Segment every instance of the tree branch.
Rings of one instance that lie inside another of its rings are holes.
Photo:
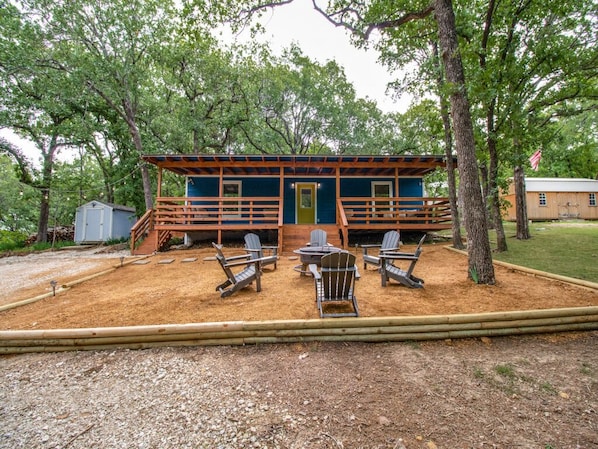
[[[375,30],[379,30],[389,28],[395,28],[415,20],[420,20],[425,18],[434,12],[434,5],[429,5],[428,7],[420,11],[416,12],[410,12],[405,14],[397,19],[379,22],[370,24],[367,28],[364,37],[366,40],[369,39],[371,32]]]

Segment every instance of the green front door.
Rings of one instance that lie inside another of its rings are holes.
[[[314,183],[296,183],[296,208],[297,224],[314,224],[316,221],[316,199],[315,195],[316,189]]]

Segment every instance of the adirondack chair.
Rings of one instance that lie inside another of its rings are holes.
[[[308,246],[319,247],[328,246],[327,237],[327,232],[321,229],[313,229],[310,234],[310,240],[307,245]]]
[[[309,268],[314,278],[316,300],[319,312],[321,318],[330,317],[336,317],[359,316],[357,299],[354,293],[355,280],[359,278],[359,273],[355,264],[355,256],[347,251],[342,251],[328,254],[322,257],[320,270],[319,272],[317,264],[310,264]],[[348,304],[352,306],[352,311],[346,312],[324,312],[324,304]]]
[[[368,263],[376,266],[376,268],[380,268],[380,259],[379,255],[386,252],[399,250],[400,244],[400,236],[399,232],[394,230],[386,232],[381,243],[382,244],[369,244],[361,245],[363,250],[363,254],[364,270],[367,269],[367,265]],[[377,255],[367,252],[374,248],[378,248],[378,253]]]
[[[250,254],[253,259],[261,259],[260,266],[261,269],[268,265],[274,265],[274,269],[277,269],[278,253],[278,246],[262,246],[259,236],[253,233],[249,233],[244,236],[246,251]],[[268,255],[264,255],[267,251]]]
[[[414,253],[398,252],[385,252],[380,255],[380,265],[381,283],[384,288],[389,280],[395,280],[408,287],[413,288],[423,288],[424,280],[413,275],[412,273],[422,251],[422,246],[427,236],[424,234],[419,243]],[[393,264],[397,261],[410,261],[406,271]]]
[[[222,298],[230,296],[235,292],[248,286],[255,281],[257,293],[261,291],[260,270],[260,264],[261,260],[258,258],[252,258],[251,254],[238,255],[238,256],[225,257],[222,250],[222,245],[212,242],[213,247],[217,250],[216,258],[227,277],[227,280],[216,287],[216,291],[220,292]],[[244,267],[239,273],[234,273],[232,267]]]

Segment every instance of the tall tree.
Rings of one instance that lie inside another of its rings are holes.
[[[497,233],[497,250],[507,250],[506,240],[502,228],[499,193],[501,182],[500,177],[508,174],[507,169],[515,171],[516,190],[523,193],[524,171],[528,156],[540,147],[544,148],[557,137],[551,124],[565,116],[582,113],[584,109],[578,100],[597,97],[596,85],[598,57],[596,37],[596,2],[565,1],[548,3],[538,0],[517,0],[499,1],[491,0],[461,5],[461,20],[460,24],[470,77],[470,90],[480,117],[484,117],[486,125],[484,131],[489,163],[488,189],[490,206]],[[517,220],[517,238],[529,237],[526,218],[520,213]],[[483,24],[472,26],[479,16],[484,18]],[[523,204],[516,207],[522,212],[527,207]],[[517,195],[519,201],[525,201],[525,195]]]
[[[174,18],[173,4],[167,1],[115,0],[79,0],[67,1],[31,0],[31,7],[37,11],[43,12],[48,21],[46,26],[52,29],[57,39],[56,45],[62,49],[61,67],[67,75],[78,81],[80,89],[87,89],[104,102],[127,126],[135,151],[133,158],[137,160],[144,151],[143,137],[140,128],[144,113],[142,109],[144,97],[150,92],[154,81],[151,77],[152,51],[158,49],[170,36]],[[144,163],[140,165],[146,209],[153,206],[152,190],[148,168]]]
[[[435,0],[430,3],[419,1],[390,2],[382,0],[367,3],[345,0],[336,1],[326,7],[319,6],[316,0],[312,0],[315,9],[330,21],[333,25],[348,28],[362,44],[368,40],[372,32],[378,31],[380,35],[376,45],[383,47],[396,38],[396,33],[406,29],[408,24],[418,21],[425,21],[429,34],[437,31],[440,51],[447,82],[450,87],[450,100],[452,122],[459,161],[460,185],[468,243],[469,265],[468,276],[480,284],[495,284],[495,278],[487,226],[484,200],[481,193],[478,175],[474,133],[462,61],[460,51],[452,2],[448,0]],[[292,0],[275,1],[264,4],[258,1],[248,0],[234,5],[228,4],[219,6],[210,3],[203,13],[222,15],[244,24],[252,17],[268,8],[290,3]],[[204,3],[197,3],[197,7],[206,7]],[[420,40],[423,36],[409,36]]]
[[[72,104],[80,101],[80,91],[73,85],[72,80],[61,75],[55,68],[55,60],[59,51],[54,44],[54,35],[45,27],[39,16],[28,17],[19,9],[11,5],[6,5],[0,12],[0,94],[3,106],[0,110],[0,127],[10,129],[34,143],[41,156],[41,174],[35,179],[31,173],[26,173],[29,169],[27,163],[19,152],[8,150],[19,162],[23,178],[27,178],[40,191],[40,207],[37,231],[37,242],[46,242],[50,207],[51,193],[54,165],[57,155],[62,148],[75,146],[79,139],[79,126],[80,116]]]
[[[279,58],[263,58],[257,70],[253,86],[255,103],[249,121],[240,125],[250,146],[264,153],[311,154],[332,152],[338,154],[361,151],[374,152],[382,147],[382,114],[371,101],[356,98],[354,87],[347,81],[344,70],[333,61],[320,64],[305,56],[298,47],[292,46]]]

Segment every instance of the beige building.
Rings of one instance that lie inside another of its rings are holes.
[[[575,219],[598,220],[598,180],[575,178],[525,178],[528,219],[534,221],[565,219]],[[503,197],[509,204],[505,211],[504,218],[510,221],[516,221],[515,196],[514,185],[511,178],[508,191]]]

